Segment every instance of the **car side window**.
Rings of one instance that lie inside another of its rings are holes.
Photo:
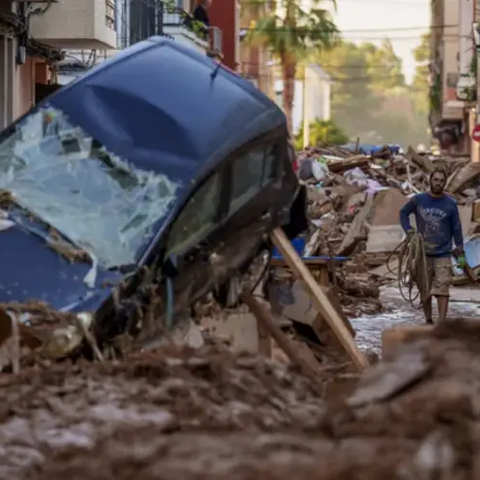
[[[266,150],[264,170],[262,180],[262,186],[267,184],[275,178],[277,170],[278,158],[278,145],[270,145]]]
[[[232,168],[232,189],[230,210],[235,211],[247,202],[261,190],[263,186],[271,180],[275,174],[276,166],[276,151],[274,145],[269,144],[254,148],[245,154],[234,160]]]
[[[220,186],[221,188],[220,174],[216,173],[205,182],[194,194],[188,201],[179,214],[173,225],[168,238],[167,249],[168,254],[179,253],[188,247],[198,243],[215,224],[220,201]]]

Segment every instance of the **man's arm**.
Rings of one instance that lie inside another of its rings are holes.
[[[413,196],[402,208],[400,211],[400,223],[403,229],[406,233],[412,229],[410,221],[410,216],[412,213],[416,213],[417,204]]]
[[[451,225],[452,233],[457,250],[463,251],[463,244],[464,246],[463,238],[462,227],[460,219],[458,207],[456,203],[455,203],[452,215],[451,216]]]

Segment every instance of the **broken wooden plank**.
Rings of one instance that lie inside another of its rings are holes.
[[[452,194],[462,191],[468,184],[470,182],[480,175],[480,163],[469,163],[457,170],[448,178],[445,190]]]
[[[345,326],[350,333],[353,338],[357,335],[351,323],[347,317],[344,313],[337,293],[334,287],[327,287],[329,288],[322,287],[322,290],[330,302]],[[318,329],[320,331],[322,330],[319,326],[317,322],[322,321],[328,323],[324,316],[319,311],[319,316],[314,320],[313,327]]]
[[[427,157],[421,156],[410,146],[407,151],[406,159],[413,161],[412,162],[415,166],[423,171],[428,174],[435,168],[433,162]]]
[[[366,239],[368,234],[366,224],[373,205],[373,198],[368,196],[366,203],[354,219],[336,254],[337,256],[348,255],[353,252],[353,251],[359,242]]]
[[[369,157],[362,155],[356,155],[346,159],[340,160],[336,160],[328,162],[328,168],[332,173],[336,173],[338,174],[357,167],[363,169],[368,169],[371,161]]]
[[[273,242],[287,262],[296,276],[305,282],[307,289],[316,308],[322,315],[331,328],[356,367],[360,369],[368,365],[368,362],[365,356],[358,348],[352,336],[343,322],[338,313],[322,289],[317,283],[292,246],[282,229],[277,228],[273,231],[272,236]]]
[[[353,408],[355,408],[380,401],[389,399],[402,392],[418,381],[426,376],[431,371],[432,367],[423,354],[424,352],[414,351],[412,352],[407,352],[397,357],[391,362],[383,362],[378,364],[367,372],[360,381],[359,385],[352,396],[347,401],[347,405]]]
[[[274,322],[270,314],[264,306],[249,293],[243,293],[241,296],[242,301],[248,306],[252,313],[257,319],[258,323],[267,331],[277,344],[285,353],[293,364],[299,366],[306,377],[310,379],[315,389],[322,394],[323,390],[319,383],[319,373],[316,368],[306,361],[304,356],[299,354],[294,343],[288,338]]]

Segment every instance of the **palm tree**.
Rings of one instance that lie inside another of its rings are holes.
[[[283,105],[289,126],[291,128],[294,91],[294,82],[297,71],[298,65],[315,51],[332,48],[338,38],[338,31],[329,11],[321,7],[323,0],[310,0],[310,6],[308,10],[303,8],[300,0],[258,0],[259,3],[263,3],[269,6],[266,10],[266,14],[260,18],[248,32],[247,39],[251,44],[262,46],[269,49],[279,62],[282,70],[283,88]],[[335,0],[331,0],[335,7]]]

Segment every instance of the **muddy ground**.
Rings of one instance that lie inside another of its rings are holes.
[[[339,395],[327,402],[310,388],[309,381],[292,368],[272,361],[244,355],[236,356],[223,347],[212,346],[193,351],[173,347],[132,357],[121,363],[58,365],[47,369],[25,370],[18,376],[3,376],[0,380],[0,479],[117,479],[302,479],[457,479],[480,478],[480,466],[477,459],[480,448],[480,330],[476,327],[458,327],[438,337],[408,346],[404,352],[367,370],[357,384],[351,378]],[[319,383],[327,394],[333,378],[327,371],[319,371]]]
[[[372,350],[379,354],[381,353],[381,341],[382,333],[385,329],[406,326],[420,325],[424,322],[421,311],[413,307],[402,298],[395,284],[380,287],[380,298],[382,306],[382,312],[375,314],[363,314],[350,320],[356,332],[356,341],[360,348]],[[449,316],[453,318],[480,319],[480,288],[476,285],[466,287],[452,287],[449,308]],[[437,314],[435,301],[433,303],[435,319]]]

